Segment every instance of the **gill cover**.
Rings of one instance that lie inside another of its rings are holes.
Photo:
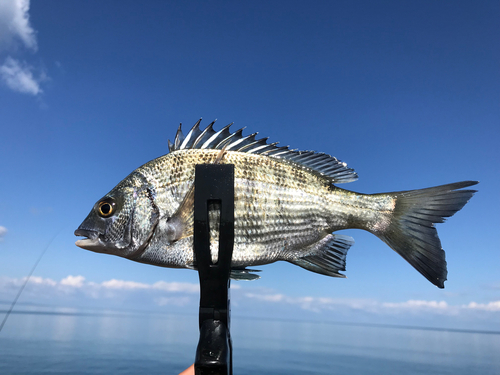
[[[91,251],[116,255],[128,258],[134,258],[140,255],[147,246],[153,234],[159,220],[160,212],[154,201],[154,192],[143,176],[137,173],[133,173],[120,182],[120,183],[104,197],[96,203],[90,213],[75,232],[75,235],[87,237],[76,242],[77,246]]]

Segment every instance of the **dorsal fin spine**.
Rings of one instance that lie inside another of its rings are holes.
[[[245,128],[242,128],[233,133],[225,139],[220,142],[216,147],[218,149],[225,147],[232,144],[233,140],[233,139],[237,139],[241,137],[242,137],[242,133]]]
[[[253,140],[258,133],[254,133],[247,136],[237,140],[234,142],[233,142],[226,147],[226,151],[227,149],[228,151],[245,142],[251,140],[249,141],[253,141]],[[234,150],[235,151],[239,151],[239,147],[238,149]]]
[[[179,149],[182,142],[184,138],[182,131],[182,123],[180,123],[178,128],[174,142],[174,146],[175,150]]]
[[[267,144],[268,138],[255,139],[257,132],[243,137],[243,132],[244,128],[239,129],[232,133],[228,130],[232,123],[224,127],[217,132],[212,129],[215,121],[209,124],[204,130],[199,130],[201,119],[195,123],[186,136],[183,135],[181,128],[182,124],[179,125],[174,142],[168,142],[169,151],[174,152],[179,150],[192,149],[215,149],[229,151],[243,152],[251,154],[256,154],[268,157],[285,160],[313,170],[329,179],[333,183],[341,183],[353,181],[357,179],[357,175],[352,169],[348,168],[346,163],[340,161],[334,157],[324,153],[317,153],[313,151],[298,151],[295,149],[289,149],[289,146],[277,146],[278,142]]]
[[[199,132],[199,125],[201,121],[201,119],[199,119],[191,129],[186,136],[180,147],[180,149],[186,149],[188,145],[190,140],[196,137],[197,136],[193,135]]]
[[[201,147],[201,149],[203,149],[210,148],[210,147],[223,133],[227,131],[227,134],[230,135],[229,131],[229,127],[234,123],[230,123],[230,124],[226,126],[211,136]],[[217,148],[217,144],[215,147]],[[226,137],[222,138],[225,139]]]
[[[208,125],[193,142],[192,148],[198,148],[197,146],[202,140],[205,135],[211,133],[209,132],[214,132],[213,130],[213,126],[215,122],[214,120],[213,122]]]
[[[251,146],[252,148],[246,151],[249,153],[256,153],[261,150],[270,146],[266,143],[268,137],[264,138],[263,138],[255,142]],[[261,153],[260,151],[259,153]],[[255,146],[257,147],[254,147]]]

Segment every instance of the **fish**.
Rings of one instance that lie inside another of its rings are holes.
[[[195,165],[200,164],[233,164],[235,177],[234,196],[234,247],[231,263],[231,279],[250,280],[259,278],[255,270],[246,268],[284,260],[313,272],[332,277],[345,278],[347,252],[354,242],[352,237],[334,232],[346,229],[360,229],[370,232],[383,241],[433,284],[442,289],[447,278],[447,262],[434,224],[442,223],[462,208],[477,191],[464,188],[476,185],[478,181],[464,181],[422,189],[373,194],[364,194],[340,188],[336,185],[357,180],[358,174],[344,162],[326,153],[311,151],[300,151],[268,142],[268,138],[256,139],[257,133],[243,136],[244,128],[231,132],[232,123],[215,132],[213,121],[205,129],[200,128],[200,118],[185,136],[179,125],[173,142],[168,141],[169,152],[135,169],[94,205],[89,214],[75,232],[76,236],[85,237],[75,242],[78,247],[95,252],[119,256],[138,262],[163,267],[197,269],[193,243]],[[216,263],[218,254],[218,207],[209,207],[210,248],[212,261]]]

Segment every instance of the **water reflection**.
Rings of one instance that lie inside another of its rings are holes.
[[[500,335],[490,334],[437,331],[305,322],[255,320],[233,317],[232,327],[234,372],[240,375],[261,373],[294,375],[311,373],[320,374],[350,373],[371,374],[421,374],[425,373],[462,375],[475,373],[485,375],[500,374]],[[0,337],[0,373],[29,373],[116,374],[131,374],[138,373],[159,374],[178,373],[194,360],[194,354],[198,339],[198,321],[195,315],[188,316],[152,314],[105,314],[69,315],[32,314],[13,314]]]

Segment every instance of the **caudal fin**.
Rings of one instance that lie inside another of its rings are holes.
[[[458,190],[463,188],[477,184],[477,181],[464,181],[425,189],[390,193],[396,200],[395,206],[390,224],[384,232],[376,234],[412,265],[417,270],[431,282],[440,288],[444,288],[444,282],[447,276],[447,265],[444,252],[434,224],[444,222],[446,217],[450,217],[462,208],[477,190]]]

